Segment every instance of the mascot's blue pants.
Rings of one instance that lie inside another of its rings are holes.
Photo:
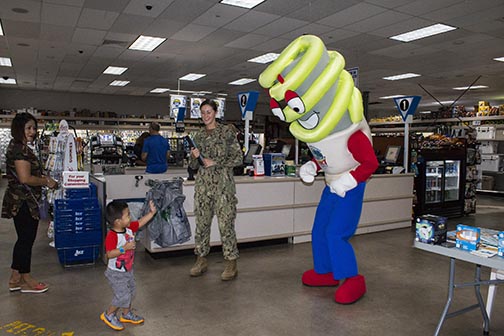
[[[352,246],[348,241],[354,234],[357,228],[361,213],[365,186],[365,182],[357,184],[357,187],[347,192],[343,198],[331,192],[328,186],[325,187],[319,204],[317,208],[315,219],[312,231],[312,247],[315,273],[324,274],[332,272],[335,280],[340,280],[357,275],[358,273],[356,257]]]

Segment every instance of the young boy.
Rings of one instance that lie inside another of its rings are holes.
[[[144,322],[143,317],[134,314],[131,308],[131,304],[136,288],[133,269],[135,242],[134,235],[138,230],[152,219],[156,212],[156,207],[151,200],[149,204],[150,208],[150,212],[137,221],[131,222],[130,213],[127,203],[120,201],[113,201],[106,206],[106,218],[111,228],[107,234],[105,242],[106,253],[108,260],[108,265],[105,274],[113,290],[113,299],[111,304],[107,310],[100,315],[101,320],[111,328],[115,330],[124,330],[124,323],[140,324]],[[120,310],[119,318],[116,313]]]

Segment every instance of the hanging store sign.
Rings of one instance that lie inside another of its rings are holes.
[[[244,92],[238,93],[238,102],[240,107],[242,118],[242,120],[253,120],[253,113],[255,109],[257,102],[259,94],[259,92],[255,91],[251,91],[247,92]]]
[[[394,102],[404,121],[406,122],[408,115],[414,115],[415,112],[421,99],[421,96],[404,96],[402,97],[394,98]]]

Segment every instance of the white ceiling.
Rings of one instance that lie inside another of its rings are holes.
[[[359,67],[359,88],[370,92],[371,110],[395,110],[391,100],[380,100],[379,97],[398,94],[421,95],[424,108],[438,109],[433,99],[420,88],[419,83],[440,101],[454,100],[462,93],[451,88],[469,85],[480,75],[477,85],[488,85],[489,89],[471,90],[459,102],[471,106],[483,99],[495,104],[504,104],[504,63],[492,59],[504,56],[504,0],[268,0],[251,10],[221,4],[216,0],[0,0],[0,16],[5,36],[0,36],[0,57],[10,57],[14,67],[0,67],[0,75],[15,78],[18,85],[0,85],[0,88],[13,88],[142,96],[153,96],[148,92],[155,87],[178,89],[178,78],[188,73],[204,73],[208,76],[194,82],[180,81],[180,89],[226,93],[233,100],[236,92],[261,89],[256,82],[242,86],[232,86],[227,83],[243,77],[256,78],[267,65],[251,63],[246,60],[268,52],[279,52],[295,38],[306,33],[321,37],[329,49],[338,50],[345,57],[348,67]],[[438,22],[455,26],[459,29],[432,37],[407,43],[390,40],[390,36],[430,25]],[[168,38],[165,42],[152,52],[133,51],[126,48],[141,34]],[[408,72],[419,73],[421,77],[391,82],[381,78]],[[101,72],[110,65],[130,68],[120,76],[105,75]],[[126,87],[112,87],[107,84],[117,79],[131,81]],[[266,102],[266,95],[262,94],[260,100]]]

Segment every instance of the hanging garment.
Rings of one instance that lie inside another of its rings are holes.
[[[182,191],[183,178],[175,178],[177,179],[163,181],[153,180],[149,180],[145,183],[151,187],[147,194],[142,212],[145,216],[149,211],[149,201],[152,200],[158,210],[151,222],[147,227],[149,234],[149,238],[162,247],[166,247],[187,242],[191,236],[191,231],[189,222],[183,206],[185,198]]]

